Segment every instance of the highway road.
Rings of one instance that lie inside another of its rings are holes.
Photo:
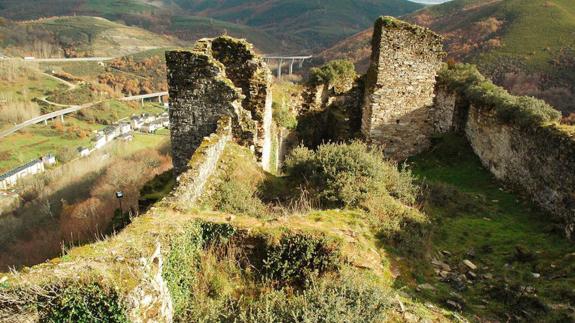
[[[42,122],[62,116],[87,108],[89,108],[103,101],[99,101],[97,102],[93,102],[81,105],[71,105],[66,108],[46,114],[30,119],[4,131],[0,132],[0,138],[3,138],[9,135],[26,127]],[[164,96],[168,94],[168,92],[158,92],[154,93],[141,95],[129,96],[120,98],[121,101],[132,101]],[[59,104],[55,104],[44,99],[44,102],[58,106],[66,106]]]

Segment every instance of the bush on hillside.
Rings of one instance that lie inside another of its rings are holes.
[[[438,78],[439,82],[450,89],[459,93],[471,103],[474,104],[491,107],[495,110],[500,120],[506,123],[518,125],[524,127],[539,125],[548,122],[558,122],[561,117],[561,113],[543,101],[532,97],[520,96],[514,96],[504,89],[494,84],[483,76],[474,65],[466,64],[457,64],[453,65],[445,66],[440,73]]]
[[[327,84],[333,87],[336,93],[342,93],[350,89],[356,78],[355,66],[351,60],[334,60],[318,68],[312,68],[310,71],[310,82],[313,84]]]
[[[273,244],[266,247],[266,255],[263,261],[263,266],[262,271],[265,277],[283,284],[302,286],[310,280],[313,275],[318,275],[339,269],[341,260],[338,246],[333,242],[329,241],[324,237],[319,237],[303,234],[293,234],[291,235],[285,235],[278,244]]]
[[[286,173],[316,194],[324,206],[351,207],[359,206],[363,202],[371,195],[378,195],[382,193],[389,194],[407,204],[411,204],[416,201],[417,189],[410,174],[405,171],[398,171],[395,165],[383,160],[381,152],[377,150],[371,150],[363,143],[357,141],[350,144],[337,144],[331,143],[320,145],[316,152],[303,147],[299,147],[293,150],[286,160],[285,165]]]
[[[118,294],[114,291],[106,288],[97,283],[85,285],[74,284],[60,289],[56,289],[38,300],[40,319],[43,322],[92,322],[97,321],[104,322],[128,322],[125,309],[121,302]]]
[[[382,322],[388,319],[387,313],[392,306],[391,302],[393,298],[381,288],[360,278],[356,275],[345,275],[337,280],[332,277],[314,281],[309,288],[298,294],[289,297],[285,290],[275,291],[266,294],[243,309],[239,307],[233,318],[238,322]]]

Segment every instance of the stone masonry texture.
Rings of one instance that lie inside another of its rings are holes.
[[[204,138],[215,131],[219,119],[223,114],[232,117],[234,137],[240,144],[253,148],[262,165],[268,165],[271,146],[272,101],[271,92],[271,74],[262,59],[256,55],[250,44],[243,40],[224,36],[213,39],[203,39],[197,42],[192,51],[174,51],[165,53],[168,70],[168,80],[171,104],[170,115],[172,128],[171,132],[174,167],[176,174],[181,174],[186,168],[187,162]]]
[[[436,111],[445,118],[439,125],[438,132],[454,131],[464,133],[474,151],[484,165],[496,178],[529,195],[533,201],[550,214],[556,217],[555,221],[562,224],[565,234],[570,240],[575,240],[575,138],[562,131],[555,125],[542,125],[530,127],[522,127],[502,122],[497,116],[493,107],[473,105],[466,101],[461,93],[438,87],[436,97]]]
[[[382,146],[387,157],[398,160],[402,160],[427,148],[434,130],[430,117],[430,110],[433,105],[435,78],[441,66],[444,55],[441,37],[427,29],[409,24],[390,17],[381,17],[375,23],[372,44],[371,65],[367,73],[362,120],[362,133],[368,142]]]

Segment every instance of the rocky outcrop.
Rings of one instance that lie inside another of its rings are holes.
[[[375,22],[372,44],[371,64],[367,74],[362,121],[362,133],[369,142],[382,146],[387,157],[400,160],[420,152],[429,146],[429,139],[434,132],[434,127],[430,120],[430,110],[433,105],[435,79],[444,55],[441,37],[427,29],[400,21],[390,17],[381,17]]]

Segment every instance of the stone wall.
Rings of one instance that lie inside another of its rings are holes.
[[[184,171],[187,162],[204,137],[215,131],[217,120],[224,114],[232,117],[235,138],[239,143],[253,148],[258,158],[265,167],[269,163],[271,144],[272,103],[271,82],[271,74],[262,59],[253,50],[251,45],[245,41],[223,36],[213,39],[203,39],[197,42],[193,51],[174,51],[165,53],[168,67],[168,78],[171,106],[170,112],[175,173],[179,174]]]
[[[542,126],[531,128],[523,128],[502,123],[493,115],[493,111],[488,107],[471,106],[465,125],[465,133],[473,149],[484,165],[499,179],[511,184],[530,195],[532,199],[544,209],[558,216],[564,226],[565,232],[568,238],[575,240],[575,137],[569,137],[556,126]]]
[[[435,129],[430,120],[430,110],[433,105],[435,79],[444,55],[441,37],[427,29],[400,21],[390,17],[381,17],[375,23],[372,44],[371,64],[367,74],[362,121],[362,133],[368,141],[382,146],[387,157],[400,160],[420,152],[427,148],[430,143],[429,139]]]
[[[167,200],[183,208],[191,207],[203,193],[205,185],[208,179],[214,171],[227,142],[232,138],[232,134],[231,119],[228,117],[224,117],[219,121],[217,130],[209,136],[204,138],[187,165],[188,170],[178,177],[178,185]]]
[[[249,144],[254,142],[256,137],[255,124],[247,112],[241,107],[242,93],[225,75],[225,67],[208,54],[195,51],[171,51],[166,53],[166,60],[168,68],[168,77],[170,101],[170,123],[174,170],[176,174],[182,174],[187,168],[188,162],[205,137],[216,131],[218,121],[225,115],[230,116],[234,122],[234,135],[240,140]]]
[[[440,86],[437,90],[436,101],[437,120],[444,118],[437,126],[438,132],[454,131],[463,133],[469,141],[471,146],[485,167],[489,169],[497,178],[527,194],[541,207],[557,217],[558,222],[562,223],[567,237],[575,241],[575,130],[569,133],[556,124],[534,124],[530,126],[523,126],[503,121],[493,106],[470,103],[463,93]]]

